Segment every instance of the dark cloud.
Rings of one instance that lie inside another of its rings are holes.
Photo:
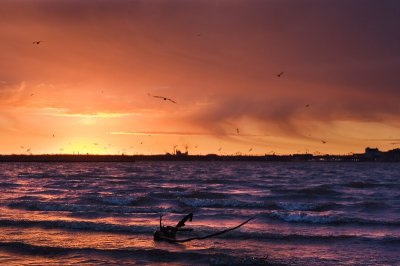
[[[49,100],[51,106],[67,108],[71,111],[92,113],[104,108],[116,112],[128,112],[144,108],[149,102],[142,100],[152,86],[169,86],[168,95],[179,97],[181,110],[203,100],[212,104],[183,115],[172,112],[171,116],[182,116],[218,133],[224,132],[227,126],[235,126],[236,121],[244,118],[255,120],[267,127],[276,127],[288,133],[301,134],[300,121],[318,121],[327,123],[337,120],[366,121],[389,121],[400,115],[400,108],[397,100],[400,96],[400,2],[393,0],[357,0],[339,1],[335,0],[205,1],[109,1],[48,0],[44,1],[2,1],[0,31],[5,37],[1,44],[0,70],[8,79],[25,80],[30,84],[48,82],[58,86],[65,83],[81,85],[71,89],[78,91],[84,86],[96,89],[101,86],[111,87],[117,98],[107,99],[95,98],[97,102],[91,102],[91,91],[81,96],[88,102]],[[37,38],[45,40],[43,46],[32,48],[30,42]],[[286,71],[281,79],[274,76],[281,71]],[[157,109],[157,104],[151,103],[151,108]],[[54,96],[65,95],[47,92]],[[310,104],[310,108],[304,109],[305,104]]]

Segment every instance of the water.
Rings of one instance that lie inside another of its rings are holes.
[[[137,162],[125,163],[0,163],[0,265],[158,265],[163,264],[186,265],[358,265],[400,265],[400,164],[360,163],[273,163],[251,162]],[[158,226],[160,213],[165,214],[163,223],[173,225],[189,212],[194,212],[194,219],[186,225],[196,229],[191,233],[180,233],[179,237],[186,238],[196,234],[200,236],[238,224],[250,217],[257,218],[239,229],[214,238],[180,244],[173,244],[153,241],[152,233]]]

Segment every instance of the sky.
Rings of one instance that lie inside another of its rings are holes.
[[[386,150],[400,148],[400,1],[394,0],[224,0],[150,0],[138,1],[116,0],[0,0],[0,154],[90,153],[95,154],[163,154],[177,149],[194,154],[289,154],[293,153],[334,154],[360,153],[368,146]],[[173,99],[175,103],[152,96],[161,96]]]

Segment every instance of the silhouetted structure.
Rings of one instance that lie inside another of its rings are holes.
[[[177,149],[174,155],[169,153],[162,155],[92,155],[88,154],[84,155],[34,155],[30,154],[16,155],[0,155],[0,162],[123,162],[146,161],[262,161],[273,162],[277,161],[282,162],[400,162],[400,149],[393,149],[383,153],[376,148],[366,148],[365,153],[348,155],[331,155],[327,154],[323,155],[302,154],[280,155],[219,155],[215,154],[199,155],[189,155],[187,151],[183,152]]]

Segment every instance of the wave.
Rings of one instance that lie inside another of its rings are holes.
[[[157,226],[145,225],[132,225],[114,224],[101,222],[79,221],[55,220],[22,220],[0,219],[0,226],[6,226],[26,228],[27,227],[36,227],[48,229],[54,229],[77,230],[92,232],[100,232],[120,234],[143,234],[147,235],[151,238],[153,233]],[[400,243],[400,236],[381,236],[377,237],[373,236],[357,235],[348,235],[344,234],[338,235],[319,235],[321,234],[311,235],[292,233],[288,234],[271,232],[249,230],[245,229],[241,229],[218,236],[217,238],[228,239],[255,239],[259,241],[313,241],[352,241],[350,240],[361,241],[376,242],[398,244]],[[221,227],[199,226],[196,226],[195,231],[195,235],[206,235],[221,230],[226,229]],[[325,221],[327,220],[321,220],[319,222]],[[310,221],[309,219],[305,221]]]
[[[285,202],[251,201],[245,201],[233,199],[216,199],[194,198],[179,198],[179,202],[187,206],[194,207],[203,207],[208,208],[212,207],[217,208],[236,208],[259,209],[276,210],[299,211],[314,211],[318,212],[331,210],[335,208],[342,206],[336,203],[330,202],[319,203],[299,202]]]
[[[294,190],[299,193],[304,194],[307,196],[335,196],[341,193],[331,188],[331,185],[325,184],[324,185],[320,185],[312,187],[300,189],[301,190]]]
[[[77,204],[59,203],[39,202],[21,201],[16,202],[10,202],[7,206],[14,209],[22,209],[32,211],[48,211],[73,212],[77,213],[81,212],[102,213],[117,213],[121,214],[142,213],[147,213],[151,214],[165,212],[173,212],[175,209],[168,207],[160,207],[154,206],[150,207],[130,206],[99,205],[89,204]]]
[[[132,197],[126,197],[110,196],[106,197],[102,196],[98,196],[94,197],[94,200],[100,203],[108,205],[113,205],[124,206],[131,205],[135,203],[137,199],[136,199]]]
[[[207,257],[200,253],[193,252],[189,251],[177,252],[154,248],[147,249],[135,248],[113,249],[106,249],[86,247],[85,248],[73,247],[61,247],[53,246],[37,245],[16,241],[11,242],[0,242],[0,248],[4,250],[5,249],[11,252],[19,254],[38,255],[46,256],[63,255],[74,253],[78,253],[82,255],[75,258],[79,259],[79,257],[86,259],[92,255],[98,255],[112,257],[120,259],[126,259],[131,263],[133,258],[134,260],[139,259],[147,261],[162,262],[172,262],[176,261],[189,260],[193,262],[206,263]],[[83,255],[82,253],[86,254],[88,255]]]
[[[277,204],[276,202],[277,209],[285,210],[290,211],[325,211],[330,210],[336,207],[340,206],[340,204],[335,203],[331,202],[321,203],[308,203],[300,202],[278,202]]]
[[[322,234],[309,235],[298,233],[288,233],[290,234],[282,233],[266,232],[248,231],[244,231],[238,230],[220,236],[220,238],[229,239],[255,239],[258,241],[286,241],[291,242],[295,241],[302,242],[315,242],[320,241],[325,243],[328,241],[357,241],[379,243],[400,243],[400,236],[388,236],[390,235],[376,237],[374,236],[357,235],[347,234],[332,234],[320,235]]]
[[[19,187],[20,185],[15,183],[7,182],[0,182],[0,187],[5,188],[12,188]]]
[[[192,207],[217,207],[228,208],[226,207],[235,208],[262,208],[267,206],[268,205],[264,202],[260,201],[253,201],[249,202],[232,199],[209,199],[189,198],[179,198],[179,202],[180,202],[185,205]]]
[[[148,233],[152,233],[155,228],[150,226],[136,225],[125,225],[106,223],[101,222],[79,221],[57,220],[26,220],[22,219],[18,220],[6,219],[0,219],[0,226],[30,227],[39,227],[51,229],[64,229],[79,230],[96,231],[122,233],[130,233],[135,234]]]
[[[366,210],[371,210],[375,209],[382,210],[383,208],[387,208],[388,206],[385,202],[379,201],[374,201],[370,200],[372,201],[365,201],[354,204],[354,206],[360,207]]]
[[[87,248],[71,247],[64,247],[37,245],[15,241],[13,242],[0,242],[0,248],[16,254],[51,256],[61,256],[71,254],[79,254],[74,257],[78,265],[83,259],[86,263],[88,256],[96,260],[96,255],[101,256],[104,261],[104,256],[115,258],[115,265],[123,264],[125,259],[129,265],[138,260],[147,262],[180,264],[187,265],[272,265],[281,266],[288,265],[282,259],[272,258],[268,258],[268,255],[263,257],[240,255],[228,254],[211,248],[194,251],[189,250],[179,251],[169,251],[164,249],[152,248],[147,249],[143,248],[106,249],[86,247]]]
[[[27,195],[22,196],[17,198],[15,198],[15,200],[20,201],[39,201],[43,199],[41,196]]]
[[[344,185],[351,188],[354,188],[363,189],[368,188],[374,188],[382,185],[380,185],[380,184],[368,182],[358,181],[353,181],[346,184]]]
[[[295,187],[284,187],[286,188],[279,187],[271,188],[271,192],[275,195],[280,197],[299,198],[328,198],[339,197],[343,194],[332,187],[335,185],[327,184],[323,184],[325,185],[312,186],[299,188]]]
[[[283,212],[273,211],[267,215],[270,217],[275,218],[288,222],[294,222],[311,223],[328,224],[337,221],[337,218],[327,214],[313,214],[305,212],[300,211],[292,212]]]
[[[369,225],[400,226],[400,220],[381,220],[358,218],[346,217],[329,213],[312,213],[300,211],[288,212],[273,211],[263,214],[269,218],[273,218],[281,220],[287,222],[299,223],[320,224],[330,224],[334,225],[341,224],[348,224]]]

